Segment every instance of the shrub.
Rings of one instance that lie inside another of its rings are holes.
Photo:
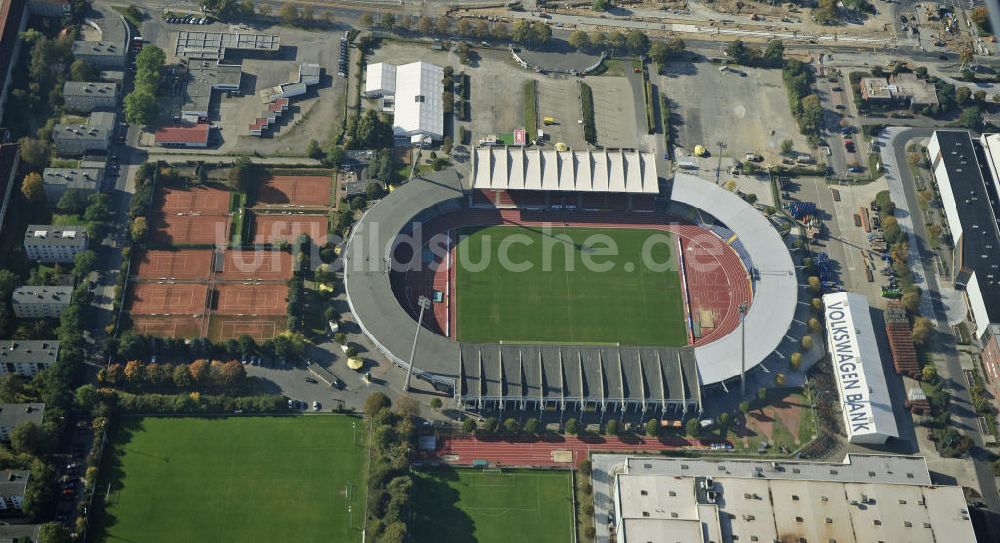
[[[592,90],[590,86],[584,83],[580,83],[580,88],[583,114],[584,132],[585,140],[589,143],[596,144],[596,131],[594,115],[594,106]]]

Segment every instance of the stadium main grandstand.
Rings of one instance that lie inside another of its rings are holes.
[[[563,151],[493,147],[474,150],[471,175],[465,180],[445,176],[410,181],[368,210],[352,231],[344,254],[345,286],[350,307],[360,327],[386,357],[405,370],[413,359],[412,374],[452,393],[458,406],[472,410],[543,409],[659,412],[665,415],[701,411],[703,391],[725,388],[766,361],[785,338],[795,312],[798,288],[793,263],[784,242],[766,218],[736,195],[698,177],[678,173],[670,183],[658,177],[654,155],[627,150]],[[422,297],[431,302],[421,321],[425,329],[414,344]]]

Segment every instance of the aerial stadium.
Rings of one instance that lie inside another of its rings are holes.
[[[343,254],[345,289],[356,322],[379,350],[397,366],[453,395],[457,407],[477,411],[525,409],[659,412],[666,416],[701,411],[704,394],[727,390],[747,372],[759,370],[786,338],[799,297],[794,265],[784,241],[766,217],[734,193],[695,176],[678,172],[669,183],[657,175],[655,156],[632,150],[560,151],[487,146],[472,151],[470,176],[463,179],[410,180],[367,211],[352,231]]]

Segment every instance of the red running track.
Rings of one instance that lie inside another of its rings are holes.
[[[537,438],[517,438],[458,436],[443,436],[433,454],[438,460],[455,465],[471,465],[474,460],[488,460],[491,464],[510,466],[553,466],[566,465],[552,461],[552,452],[557,451],[573,451],[574,463],[583,462],[591,452],[613,452],[624,453],[641,452],[648,453],[702,445],[680,437],[655,439],[638,436],[623,439],[619,437],[601,436],[583,437],[554,435]]]
[[[448,235],[453,230],[468,226],[484,226],[504,224],[528,226],[584,226],[610,228],[646,228],[671,232],[681,239],[690,319],[700,325],[700,335],[694,338],[693,345],[703,345],[720,338],[737,329],[739,322],[738,306],[742,303],[751,304],[753,294],[748,275],[738,254],[720,238],[703,227],[660,215],[623,212],[553,212],[510,209],[468,209],[439,216],[422,225],[422,240],[426,245],[436,236]],[[434,258],[434,268],[408,272],[409,297],[418,293],[430,296],[435,289],[447,293],[444,304],[434,304],[431,329],[454,338],[457,321],[455,317],[455,298],[453,266],[441,266],[443,258]],[[407,299],[404,305],[415,317],[415,303]],[[449,246],[450,257],[454,257],[454,246]]]

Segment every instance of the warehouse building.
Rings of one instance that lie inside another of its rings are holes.
[[[46,318],[58,318],[64,309],[69,306],[73,291],[73,287],[67,286],[21,286],[14,289],[11,300],[15,315],[19,318],[31,319]]]
[[[933,485],[924,458],[903,456],[848,455],[843,463],[791,461],[719,460],[643,457],[624,458],[612,455],[594,455],[594,465],[621,465],[611,482],[612,516],[601,510],[594,518],[598,525],[598,541],[607,541],[613,536],[620,543],[686,543],[775,542],[864,543],[908,541],[976,541],[962,487]]]
[[[52,366],[57,362],[59,347],[59,341],[43,340],[0,340],[0,375],[11,373],[28,377],[32,377],[42,370]]]
[[[84,60],[93,67],[100,70],[106,69],[119,70],[124,69],[126,52],[124,43],[120,43],[112,41],[86,41],[80,40],[74,42],[72,46],[72,54],[75,60]]]
[[[84,113],[89,113],[98,109],[114,109],[118,99],[118,87],[115,83],[101,82],[87,82],[69,81],[64,84],[63,93],[65,108],[69,111]]]
[[[97,168],[45,168],[43,172],[43,186],[48,202],[54,205],[69,190],[77,190],[89,195],[99,190],[105,173],[103,169]]]
[[[179,31],[174,54],[178,57],[183,58],[220,60],[224,58],[237,56],[250,57],[269,57],[274,55],[280,50],[280,40],[278,35],[231,32]]]
[[[197,123],[199,124],[170,126],[161,128],[156,131],[154,135],[156,144],[165,147],[204,148],[208,146],[210,131],[210,125],[206,123]]]
[[[443,68],[424,62],[416,62],[395,67],[384,62],[368,65],[365,95],[372,98],[381,98],[383,111],[393,112],[393,131],[398,145],[418,145],[426,139],[441,140],[444,135],[443,83],[444,75]]]
[[[186,84],[184,92],[184,102],[182,106],[181,115],[188,121],[194,123],[208,119],[211,100],[215,91],[239,91],[242,80],[241,66],[221,64],[214,60],[192,59],[189,64],[188,71],[189,78]]]
[[[86,249],[88,243],[85,226],[41,225],[29,225],[26,231],[23,246],[29,259],[39,262],[48,263],[69,263],[73,262],[75,255]]]
[[[115,125],[115,114],[111,112],[95,112],[90,114],[87,125],[75,124],[59,124],[54,127],[52,135],[54,145],[57,152],[60,156],[78,156],[92,152],[107,152]]]
[[[863,295],[844,292],[823,295],[827,333],[827,342],[834,371],[846,435],[850,443],[881,444],[899,435],[867,300]]]

